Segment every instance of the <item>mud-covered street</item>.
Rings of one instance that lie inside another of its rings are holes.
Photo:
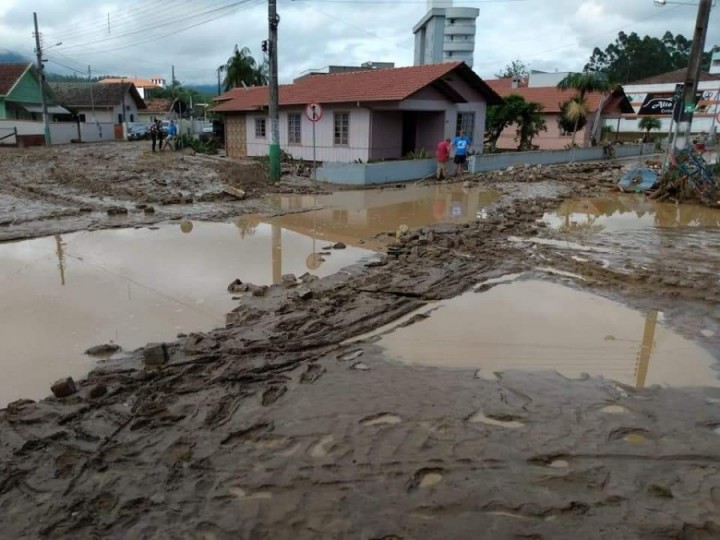
[[[556,538],[716,538],[720,536],[720,385],[717,378],[720,347],[718,267],[720,211],[686,204],[652,203],[641,196],[617,194],[613,188],[625,164],[612,162],[517,168],[440,184],[429,181],[369,190],[337,190],[289,176],[277,187],[265,184],[261,165],[184,155],[153,155],[141,144],[114,144],[0,152],[0,279],[3,283],[2,362],[10,381],[0,383],[0,451],[0,515],[7,538],[445,538]],[[65,397],[47,397],[55,380],[72,374],[78,389]],[[81,354],[87,347],[108,343],[117,346],[99,359]],[[223,191],[226,186],[246,191],[243,201]]]

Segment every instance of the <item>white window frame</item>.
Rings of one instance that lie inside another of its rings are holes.
[[[475,142],[474,131],[476,115],[475,111],[458,111],[456,118],[456,136],[460,136],[459,135],[461,131],[465,131],[466,135],[470,137]],[[470,122],[468,127],[468,118],[471,118]]]
[[[267,137],[267,123],[266,118],[255,118],[255,138],[261,138],[263,139]]]
[[[302,145],[302,113],[296,112],[292,112],[287,114],[288,142],[289,145]]]
[[[345,147],[349,146],[350,120],[350,111],[336,111],[333,116],[333,140],[334,146],[341,146]],[[342,123],[340,126],[340,130],[338,130],[338,120],[345,115],[347,119],[344,132],[343,134]]]

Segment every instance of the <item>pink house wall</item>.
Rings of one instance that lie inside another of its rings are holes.
[[[547,128],[547,131],[541,132],[533,139],[533,145],[541,149],[553,150],[564,149],[570,145],[572,141],[572,135],[562,135],[558,125],[558,114],[548,114],[544,116]],[[517,149],[519,143],[514,140],[517,126],[512,124],[502,132],[497,144],[497,149]],[[592,120],[591,119],[585,127],[577,132],[575,141],[577,145],[583,146],[585,140],[589,140],[590,134],[589,130],[592,128]],[[594,114],[592,116],[594,120]]]

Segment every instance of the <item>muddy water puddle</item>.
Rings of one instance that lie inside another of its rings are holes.
[[[314,230],[318,238],[327,238],[356,245],[382,233],[396,232],[400,227],[417,228],[439,223],[460,223],[472,221],[484,216],[486,208],[500,199],[502,193],[495,191],[483,191],[476,188],[463,188],[461,184],[423,186],[411,185],[401,188],[343,191],[321,196],[307,195],[284,195],[276,197],[273,202],[281,211],[292,212],[275,219],[283,226],[303,234],[312,235]]]
[[[656,384],[676,386],[720,385],[713,368],[716,360],[708,352],[662,325],[663,314],[656,311],[640,313],[608,299],[557,284],[538,280],[527,280],[497,285],[483,293],[470,292],[435,305],[426,318],[383,335],[378,344],[386,349],[390,356],[407,363],[418,365],[474,369],[482,377],[493,377],[493,373],[508,370],[553,370],[574,379],[584,373],[601,376],[637,387]]]
[[[641,195],[628,195],[618,194],[600,198],[569,200],[564,201],[555,212],[546,213],[543,219],[549,226],[564,232],[589,233],[631,231],[641,229],[696,228],[707,228],[716,229],[720,227],[720,210],[693,204],[677,204],[653,201]]]
[[[82,353],[87,347],[113,341],[128,351],[151,341],[172,340],[179,332],[205,331],[225,325],[225,316],[237,303],[227,291],[227,285],[235,278],[259,285],[278,282],[282,274],[293,273],[298,276],[308,271],[319,276],[331,274],[373,253],[357,248],[335,250],[321,258],[313,257],[313,238],[273,225],[244,219],[229,224],[201,222],[163,225],[157,229],[123,229],[76,233],[19,242],[0,244],[0,279],[3,310],[0,314],[0,362],[3,372],[0,382],[0,408],[20,397],[36,399],[47,396],[51,382],[67,374],[81,378],[96,362]]]

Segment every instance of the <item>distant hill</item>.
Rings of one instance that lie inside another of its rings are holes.
[[[217,84],[199,84],[194,85],[192,84],[183,85],[187,88],[192,89],[204,94],[217,95]]]
[[[13,51],[5,50],[0,49],[0,63],[19,63],[30,62],[31,60],[23,55],[19,53]]]

